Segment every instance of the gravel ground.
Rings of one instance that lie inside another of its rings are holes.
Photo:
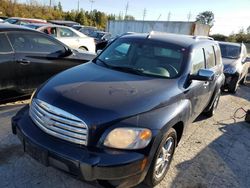
[[[246,109],[250,109],[250,81],[248,81],[247,86],[241,86],[236,95],[223,94],[221,98],[217,112],[213,118],[205,119],[202,115],[193,123],[189,125],[189,129],[177,149],[170,169],[167,175],[163,181],[157,188],[176,187],[192,188],[209,187],[250,187],[250,124],[244,122],[244,119],[233,119],[233,114],[237,108],[242,107]],[[16,187],[20,188],[27,187],[54,187],[80,187],[89,188],[100,187],[94,182],[88,183],[80,181],[60,171],[50,167],[45,167],[23,153],[20,142],[11,132],[10,119],[28,100],[0,106],[0,187]],[[235,115],[240,116],[245,115],[241,110]]]

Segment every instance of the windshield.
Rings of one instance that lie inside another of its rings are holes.
[[[19,20],[15,19],[12,19],[11,18],[4,20],[5,24],[7,21],[7,23],[14,24]]]
[[[239,58],[241,49],[240,46],[233,45],[227,44],[218,44],[220,45],[221,53],[223,58],[228,58],[235,59]]]
[[[97,60],[105,65],[110,68],[117,69],[117,70],[130,72],[136,74],[152,76],[160,77],[171,78],[177,77],[180,72],[182,65],[184,53],[185,49],[175,45],[166,43],[162,43],[158,41],[154,41],[147,39],[123,39],[121,38],[112,43],[98,58]]]

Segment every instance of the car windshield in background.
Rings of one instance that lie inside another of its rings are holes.
[[[110,68],[116,69],[121,71],[128,72],[136,74],[159,77],[172,78],[177,77],[180,72],[184,56],[183,51],[184,49],[178,46],[172,45],[165,43],[161,43],[143,39],[141,40],[122,39],[118,39],[113,43],[98,57],[97,61],[98,61]]]
[[[235,59],[239,58],[241,49],[240,46],[225,44],[218,44],[220,45],[221,53],[223,58],[228,58]]]

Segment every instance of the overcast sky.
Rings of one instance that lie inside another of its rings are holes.
[[[127,14],[134,16],[138,20],[142,20],[143,16],[144,8],[146,11],[145,20],[152,20],[167,21],[169,13],[170,15],[170,21],[187,21],[189,12],[191,13],[191,21],[195,19],[196,15],[201,12],[208,10],[213,12],[215,15],[215,21],[214,26],[212,29],[212,33],[219,33],[227,35],[231,34],[233,32],[238,32],[242,28],[246,29],[250,24],[250,0],[94,0],[92,4],[90,0],[80,0],[80,8],[90,11],[91,9],[91,3],[92,5],[92,9],[96,9],[107,13],[120,14],[118,13],[125,14],[126,6],[128,2],[128,7]],[[67,10],[77,9],[78,0],[52,0],[56,4],[61,1],[64,10],[69,11]],[[50,0],[39,0],[40,3],[48,4]],[[20,1],[27,2],[27,0],[18,0]]]

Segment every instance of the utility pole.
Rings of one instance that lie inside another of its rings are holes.
[[[147,12],[146,8],[144,8],[143,13],[143,20],[144,22]]]
[[[171,12],[169,10],[167,21],[170,21],[171,16]]]
[[[80,12],[80,0],[78,0],[77,5],[77,11]]]
[[[187,16],[188,22],[189,22],[192,16],[191,11],[190,11]]]
[[[161,17],[161,13],[157,19],[158,22]]]
[[[143,34],[144,28],[144,22],[147,12],[146,8],[144,8],[143,13],[143,19],[142,32]]]
[[[49,2],[49,6],[51,9],[52,1],[53,0],[50,0]]]
[[[126,21],[127,14],[129,7],[129,2],[127,2],[125,9],[124,21],[125,19]]]
[[[92,13],[93,2],[94,4],[95,0],[90,0],[91,6],[91,11]]]

